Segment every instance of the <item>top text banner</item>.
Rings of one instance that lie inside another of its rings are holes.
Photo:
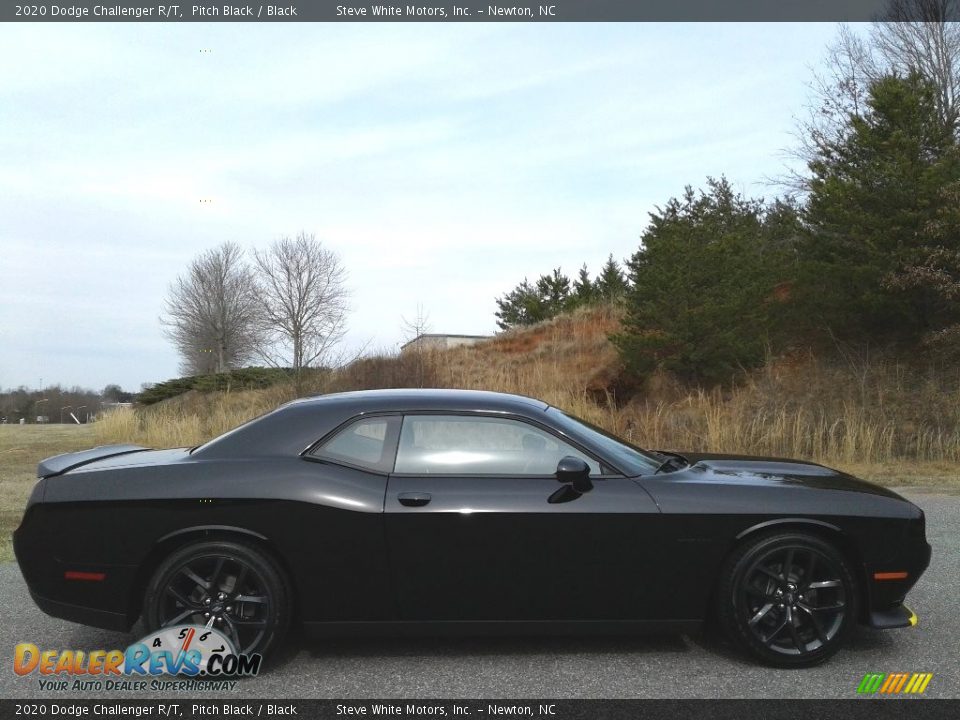
[[[465,0],[455,3],[438,2],[370,3],[350,1],[306,0],[290,3],[252,4],[238,3],[158,4],[147,2],[91,2],[87,0],[23,3],[4,0],[0,5],[0,21],[9,22],[605,22],[678,21],[869,21],[886,17],[891,0],[562,0],[497,4]],[[902,17],[897,19],[923,19]]]

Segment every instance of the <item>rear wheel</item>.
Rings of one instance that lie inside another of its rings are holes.
[[[857,588],[846,560],[835,547],[815,536],[791,533],[765,536],[749,542],[734,551],[725,564],[718,592],[718,614],[725,631],[737,643],[755,657],[768,664],[780,667],[806,667],[823,662],[838,650],[855,624],[857,615]]]
[[[186,546],[173,553],[160,564],[148,585],[144,605],[144,617],[149,630],[155,630],[163,627],[189,624],[215,628],[230,639],[238,652],[266,654],[280,643],[290,621],[289,594],[283,577],[270,558],[260,550],[241,543],[226,541],[209,541]]]

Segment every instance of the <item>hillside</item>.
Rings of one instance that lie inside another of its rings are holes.
[[[620,326],[616,310],[595,308],[564,315],[532,327],[509,331],[479,345],[395,356],[368,357],[314,382],[308,393],[384,387],[451,387],[498,390],[540,397],[646,447],[740,452],[809,458],[893,482],[917,477],[916,462],[923,462],[923,475],[956,478],[956,464],[960,457],[960,378],[955,368],[910,365],[890,358],[868,358],[840,352],[829,361],[803,353],[769,359],[762,369],[745,374],[734,387],[709,391],[687,388],[660,374],[641,385],[626,377],[608,335]],[[279,385],[262,390],[202,393],[194,391],[137,411],[113,414],[96,426],[101,442],[132,441],[155,447],[196,444],[293,398],[291,385]]]

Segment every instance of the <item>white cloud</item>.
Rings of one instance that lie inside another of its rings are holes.
[[[0,26],[0,79],[0,262],[6,279],[0,298],[0,385],[34,384],[38,379],[98,387],[114,381],[131,388],[177,374],[177,361],[158,324],[167,286],[198,251],[227,240],[260,247],[279,235],[311,230],[343,255],[353,289],[350,344],[390,347],[401,338],[400,315],[412,316],[421,302],[437,331],[480,333],[494,330],[493,299],[519,281],[561,265],[571,274],[585,261],[596,271],[609,253],[621,260],[635,250],[649,211],[689,185],[724,172],[751,192],[771,194],[757,182],[780,169],[779,149],[790,143],[791,117],[801,111],[806,80],[833,28],[819,25],[353,25],[45,25]]]

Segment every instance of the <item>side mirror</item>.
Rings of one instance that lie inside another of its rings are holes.
[[[583,459],[572,456],[565,456],[559,461],[556,473],[557,480],[562,483],[569,484],[573,490],[580,494],[586,493],[593,489],[592,481],[589,478],[590,468]]]

